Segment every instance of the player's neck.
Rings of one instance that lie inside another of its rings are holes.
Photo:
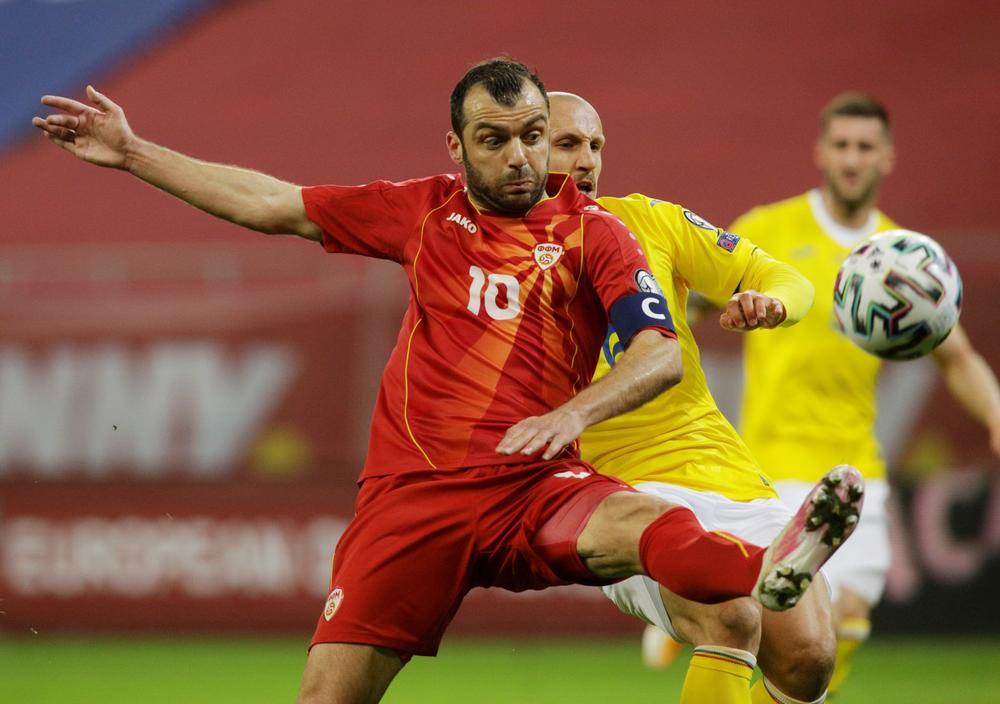
[[[547,193],[543,190],[541,197],[536,200],[530,207],[523,211],[510,211],[486,202],[482,197],[475,193],[472,189],[466,188],[466,195],[469,202],[479,214],[486,213],[493,215],[498,215],[506,217],[517,218],[525,217],[531,210],[541,202],[549,198]]]
[[[877,194],[873,193],[870,197],[860,204],[847,203],[835,197],[830,188],[824,185],[820,189],[824,208],[831,219],[837,224],[843,227],[856,230],[866,226],[876,206]]]

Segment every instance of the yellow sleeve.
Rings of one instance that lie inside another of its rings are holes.
[[[776,260],[759,247],[755,247],[752,252],[740,286],[740,290],[752,289],[781,301],[786,311],[786,318],[782,326],[789,326],[798,322],[808,313],[814,301],[815,289],[811,282],[794,267],[781,261]]]
[[[738,289],[754,247],[752,243],[711,224],[680,206],[660,202],[656,207],[657,227],[661,232],[668,233],[672,248],[674,270],[686,281],[689,287],[711,301],[726,301]]]

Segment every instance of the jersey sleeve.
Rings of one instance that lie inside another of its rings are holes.
[[[652,272],[638,241],[620,220],[609,214],[604,213],[591,217],[586,227],[584,248],[585,266],[595,290],[623,346],[627,347],[633,337],[641,330],[654,329],[670,337],[676,337],[672,319],[665,297]]]
[[[758,247],[754,249],[740,285],[740,290],[752,289],[782,302],[786,312],[786,319],[781,323],[783,327],[793,325],[799,321],[808,313],[814,301],[815,291],[813,284],[793,266],[775,259]]]
[[[729,299],[739,288],[755,249],[756,245],[739,234],[718,228],[680,206],[659,203],[654,210],[657,217],[657,227],[662,231],[672,231],[672,235],[662,238],[672,244],[672,256],[675,270],[687,282],[688,286],[713,303],[720,304]]]
[[[406,242],[418,228],[425,185],[418,181],[399,183],[379,181],[361,186],[347,186],[325,185],[303,187],[302,194],[307,216],[322,229],[322,245],[327,252],[357,254],[401,262]]]

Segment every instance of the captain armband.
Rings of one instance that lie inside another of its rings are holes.
[[[673,323],[666,300],[661,294],[650,292],[639,292],[619,298],[612,306],[609,312],[610,322],[624,347],[627,347],[636,333],[647,328],[655,328],[668,331],[672,337],[676,337]]]

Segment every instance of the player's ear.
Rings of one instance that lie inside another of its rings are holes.
[[[887,147],[881,170],[881,175],[884,177],[889,175],[894,170],[896,159],[896,155],[893,143],[889,143]]]
[[[822,135],[816,141],[813,150],[813,156],[814,166],[821,171],[824,169],[822,146],[823,138]]]
[[[463,149],[461,141],[457,134],[453,131],[449,131],[446,136],[446,142],[449,154],[454,163],[461,165],[463,162]]]

